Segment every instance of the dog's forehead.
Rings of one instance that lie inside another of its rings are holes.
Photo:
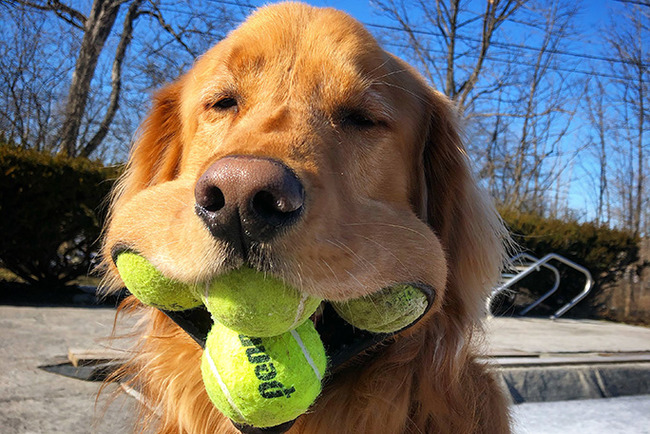
[[[285,3],[260,9],[228,37],[234,42],[235,48],[231,55],[231,60],[236,62],[238,56],[264,56],[275,60],[276,57],[291,58],[297,61],[308,59],[310,55],[322,61],[322,57],[337,59],[355,60],[365,58],[381,52],[376,40],[360,23],[344,12],[329,8],[320,8],[294,3]],[[302,57],[296,55],[301,53]]]
[[[198,65],[202,82],[221,80],[235,88],[239,80],[258,82],[263,77],[267,79],[264,85],[271,83],[277,85],[292,83],[304,90],[317,88],[326,92],[330,88],[368,88],[376,78],[385,76],[395,65],[392,57],[381,49],[372,35],[357,21],[343,12],[328,8],[318,8],[296,3],[286,3],[262,8],[202,58]]]

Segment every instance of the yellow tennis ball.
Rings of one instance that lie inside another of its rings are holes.
[[[206,287],[205,304],[212,316],[227,327],[246,335],[261,337],[276,336],[297,327],[313,314],[322,300],[300,292],[282,281],[270,275],[256,271],[248,267],[242,267],[217,277]]]
[[[261,428],[276,426],[292,420],[305,413],[321,392],[321,380],[325,372],[327,363],[324,347],[312,322],[307,320],[300,327],[277,336],[261,338],[245,336],[216,322],[208,335],[202,359],[201,369],[205,388],[214,405],[225,415],[235,422]]]
[[[382,290],[367,296],[342,302],[331,302],[338,314],[347,322],[360,329],[376,333],[391,333],[403,329],[418,319],[426,312],[429,302],[427,296],[418,288],[404,284],[400,284]]]
[[[201,303],[189,285],[174,281],[162,275],[147,259],[133,252],[126,251],[117,255],[116,264],[119,273],[125,285],[130,292],[143,303],[163,310],[178,311],[198,307]]]

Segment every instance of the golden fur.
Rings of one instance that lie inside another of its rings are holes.
[[[203,172],[219,158],[231,155],[265,156],[283,162],[296,173],[304,185],[308,204],[303,218],[280,238],[261,244],[252,265],[264,266],[303,291],[325,299],[340,300],[358,297],[398,282],[423,281],[436,289],[435,305],[419,323],[330,378],[314,407],[299,419],[289,433],[509,433],[507,403],[486,368],[476,360],[473,335],[477,328],[486,291],[496,278],[502,259],[503,230],[497,214],[473,181],[451,104],[443,95],[431,89],[410,66],[382,50],[361,24],[337,10],[313,8],[299,3],[283,3],[261,9],[197,61],[191,71],[156,94],[151,112],[143,125],[129,161],[128,168],[115,193],[104,251],[110,288],[122,285],[109,255],[115,244],[132,246],[169,277],[186,282],[200,282],[226,270],[227,246],[213,237],[194,212],[194,185]],[[204,389],[200,372],[201,347],[161,313],[130,300],[130,308],[142,312],[144,327],[136,355],[123,373],[139,385],[150,407],[161,416],[154,418],[159,432],[230,433],[236,430],[211,404]],[[373,122],[370,127],[345,124],[344,118],[349,112],[361,113]],[[214,110],[214,103],[225,96],[238,99],[236,110]]]

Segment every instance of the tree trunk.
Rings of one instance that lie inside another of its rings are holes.
[[[77,142],[81,120],[86,108],[91,82],[94,76],[99,57],[116,19],[122,2],[109,0],[94,0],[91,11],[85,23],[84,34],[72,79],[65,111],[65,118],[61,132],[59,154],[67,156],[74,157],[78,155]]]
[[[637,165],[637,178],[636,207],[634,211],[634,235],[639,236],[641,229],[641,218],[644,200],[643,199],[645,178],[644,173],[644,159],[643,144],[644,124],[645,116],[648,116],[645,112],[644,101],[645,96],[644,91],[644,68],[642,62],[641,58],[637,66],[638,78],[638,118]]]
[[[123,61],[126,54],[126,50],[132,39],[134,21],[139,15],[139,8],[144,0],[135,0],[130,6],[124,20],[123,29],[113,62],[111,78],[112,80],[112,88],[108,107],[98,130],[87,144],[85,144],[77,154],[82,157],[89,157],[99,146],[106,136],[118,108],[121,89],[121,74]]]
[[[456,50],[455,52],[457,38],[456,38],[459,7],[460,6],[458,1],[452,1],[451,4],[452,12],[449,21],[449,30],[447,53],[446,81],[445,86],[445,94],[454,100],[456,96],[456,86],[454,74],[456,59]]]

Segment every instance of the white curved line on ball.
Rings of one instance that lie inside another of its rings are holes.
[[[205,354],[206,356],[212,373],[216,379],[222,391],[228,402],[233,409],[241,419],[245,423],[246,419],[240,410],[236,405],[226,385],[223,381],[212,358],[211,357],[209,351],[205,350]]]
[[[322,375],[317,367],[310,354],[297,331],[295,329],[290,331],[293,337],[300,347],[305,358],[312,368],[315,374],[319,381],[323,380],[322,379]]]
[[[296,314],[293,323],[291,326],[292,330],[293,329],[300,325],[300,320],[304,312],[306,303],[309,296],[308,294],[301,294],[301,298],[296,310]]]

